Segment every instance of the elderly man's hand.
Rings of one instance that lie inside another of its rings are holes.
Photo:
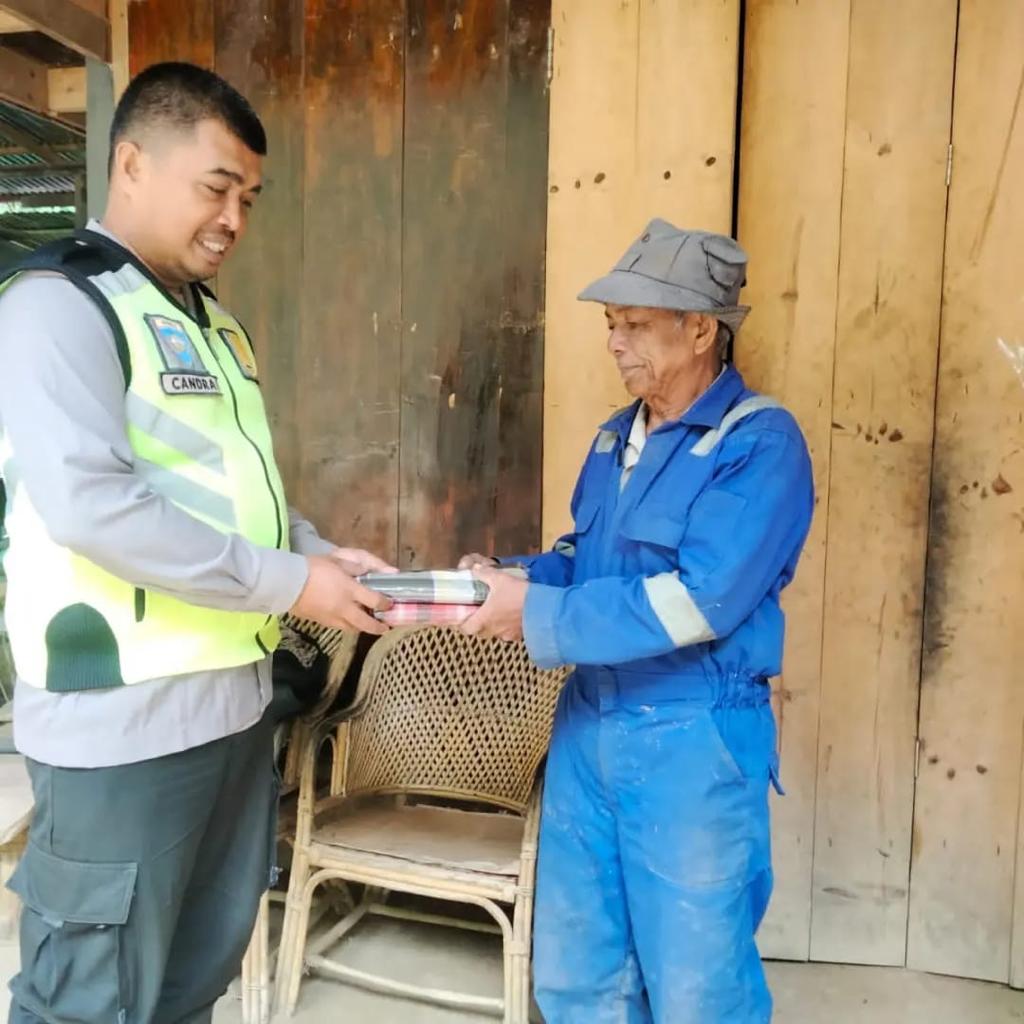
[[[507,641],[521,640],[523,634],[522,621],[523,609],[529,584],[526,580],[517,578],[485,565],[478,564],[473,569],[474,576],[489,586],[490,592],[486,601],[480,609],[462,624],[462,631],[468,635],[488,638],[495,637]]]
[[[497,560],[489,556],[474,552],[463,556],[459,561],[457,568],[460,570],[467,570],[479,566],[494,567],[498,565]]]

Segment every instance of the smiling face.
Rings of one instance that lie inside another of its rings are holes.
[[[705,314],[644,307],[634,307],[609,304],[604,309],[609,331],[608,350],[615,360],[626,389],[633,398],[641,398],[656,411],[679,414],[710,384],[717,372],[718,360],[715,344],[718,321]]]
[[[187,283],[212,278],[245,232],[250,209],[261,188],[262,159],[219,119],[207,118],[190,128],[145,133],[139,140],[123,140],[115,148],[111,180],[111,201],[105,223],[123,239],[167,287],[178,289]]]

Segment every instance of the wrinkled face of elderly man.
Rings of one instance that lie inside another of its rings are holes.
[[[678,416],[708,387],[718,374],[728,333],[713,316],[701,313],[607,304],[605,314],[609,331],[608,350],[615,360],[626,389],[633,398],[642,398],[659,418]]]

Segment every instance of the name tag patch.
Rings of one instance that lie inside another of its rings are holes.
[[[185,325],[181,322],[164,316],[147,314],[145,320],[152,334],[166,371],[160,374],[161,385],[164,392],[168,394],[221,394],[219,381],[206,367]]]
[[[218,379],[214,375],[207,374],[164,372],[160,375],[161,385],[164,392],[168,394],[222,394]]]

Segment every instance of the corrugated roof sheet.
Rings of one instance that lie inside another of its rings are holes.
[[[55,122],[8,104],[0,103],[0,239],[21,246],[32,246],[69,232],[74,227],[74,208],[67,205],[68,194],[75,192],[76,180],[85,164],[85,142],[84,135]],[[42,156],[26,151],[26,144],[39,146],[52,151]],[[20,206],[20,199],[33,203],[31,207]],[[68,173],[62,173],[60,167],[69,165]]]
[[[0,102],[0,134],[4,123],[28,133],[49,144],[76,144],[84,150],[85,142],[85,134],[75,130],[66,125],[25,110],[12,104]]]
[[[61,125],[9,104],[0,103],[0,195],[37,195],[53,192],[65,193],[74,190],[76,176],[85,162],[85,137]],[[52,150],[52,156],[48,161],[36,154],[25,152],[26,140]],[[28,176],[26,172],[37,166],[44,169],[37,175]],[[69,172],[64,174],[57,169],[65,164],[69,165]],[[14,148],[20,152],[10,152]]]

